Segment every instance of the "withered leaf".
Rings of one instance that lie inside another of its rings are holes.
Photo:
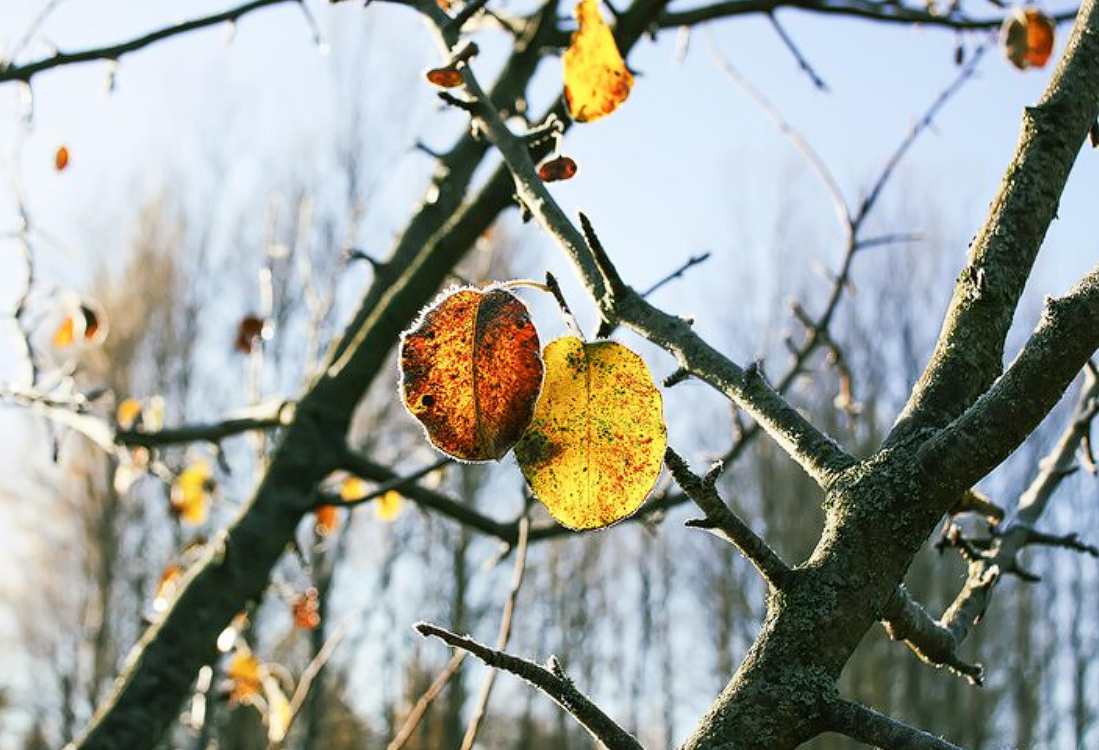
[[[562,155],[548,160],[542,163],[538,169],[538,174],[541,180],[545,182],[553,182],[571,179],[577,173],[577,166],[574,160],[567,156]]]
[[[522,435],[530,421],[541,385],[543,372],[538,336],[525,305],[515,296],[502,288],[479,289],[465,288],[447,294],[429,308],[402,338],[400,357],[402,398],[407,408],[424,427],[430,441],[443,452],[461,460],[480,461],[501,458]]]
[[[515,448],[516,459],[535,494],[561,524],[578,530],[605,527],[635,512],[655,485],[661,469],[666,440],[661,397],[642,358],[626,347],[610,340],[585,343],[574,337],[564,337],[548,344],[544,352],[546,378],[531,425]]]

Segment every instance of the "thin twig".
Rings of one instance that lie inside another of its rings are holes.
[[[501,618],[495,650],[504,651],[509,642],[517,599],[523,581],[526,559],[529,525],[529,519],[525,513],[519,523],[519,534],[511,584]],[[472,750],[482,721],[485,715],[497,672],[493,669],[488,669],[485,674],[481,689],[462,742],[460,750]]]
[[[550,657],[547,668],[535,663],[489,647],[474,640],[429,623],[419,622],[414,627],[422,635],[436,637],[455,648],[466,650],[491,667],[512,673],[530,683],[556,702],[610,750],[644,750],[636,739],[616,723],[576,688],[571,679],[567,677],[555,657]]]
[[[963,750],[960,746],[882,714],[868,707],[845,700],[837,700],[828,706],[828,728],[863,743],[885,750]]]
[[[810,79],[812,83],[818,90],[825,92],[829,90],[828,86],[815,70],[779,21],[775,13],[771,12],[767,14],[768,19],[783,43],[794,57],[800,68]]]

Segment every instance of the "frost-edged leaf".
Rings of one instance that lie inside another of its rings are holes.
[[[564,55],[564,91],[571,117],[578,122],[589,122],[610,114],[628,97],[634,79],[626,67],[610,29],[602,17],[597,0],[580,0],[575,11],[579,27],[573,35],[569,46]]]
[[[578,530],[605,527],[635,512],[655,485],[661,469],[666,440],[661,397],[642,358],[626,347],[610,340],[585,343],[574,337],[565,337],[547,344],[544,353],[546,377],[531,426],[515,448],[516,458],[534,493],[561,524]]]
[[[514,445],[529,424],[541,385],[543,372],[538,335],[525,305],[511,293],[498,287],[481,290],[466,288],[449,293],[429,308],[402,338],[400,358],[402,399],[411,413],[424,427],[430,441],[440,450],[458,459],[473,461],[499,459]]]

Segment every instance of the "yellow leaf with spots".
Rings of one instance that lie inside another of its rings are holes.
[[[403,501],[402,496],[395,490],[389,490],[376,499],[375,511],[378,518],[384,521],[391,522],[395,520],[400,514]]]
[[[501,458],[522,435],[530,421],[541,384],[543,372],[538,335],[525,304],[514,295],[501,288],[476,289],[466,288],[447,293],[431,306],[402,338],[400,356],[402,400],[413,416],[421,422],[431,443],[447,454],[462,460],[481,461]]]
[[[564,73],[565,95],[571,117],[578,122],[589,122],[611,114],[627,97],[634,81],[617,47],[613,34],[600,13],[598,0],[580,0],[575,12],[579,27],[564,55]]]
[[[517,460],[534,493],[559,523],[577,530],[606,527],[634,513],[651,491],[661,471],[666,439],[661,397],[642,358],[626,347],[610,340],[585,343],[574,337],[564,337],[548,344],[543,353],[546,377],[530,428],[514,449]]]
[[[198,460],[186,467],[177,477],[171,491],[171,507],[185,523],[196,525],[203,523],[207,517],[207,494],[213,483],[209,464],[203,460]]]

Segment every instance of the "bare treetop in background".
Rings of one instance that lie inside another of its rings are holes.
[[[980,684],[984,670],[959,656],[959,648],[985,612],[997,582],[1006,575],[1033,578],[1018,558],[1024,547],[1047,545],[1098,555],[1077,536],[1045,533],[1037,525],[1080,452],[1090,464],[1089,428],[1099,403],[1099,378],[1089,361],[1099,345],[1099,267],[1065,293],[1048,298],[1040,321],[1012,362],[1004,364],[1008,331],[1074,161],[1099,116],[1099,2],[1085,0],[1045,96],[1025,112],[1018,146],[956,284],[932,355],[889,434],[863,459],[786,400],[821,351],[840,375],[839,408],[849,416],[857,412],[844,352],[831,330],[859,253],[869,248],[912,241],[910,233],[867,235],[868,219],[904,154],[972,74],[1004,17],[972,17],[958,3],[942,8],[860,0],[734,0],[678,10],[663,0],[637,0],[613,11],[613,41],[624,58],[643,37],[743,14],[766,14],[802,69],[819,88],[825,85],[778,21],[777,10],[856,16],[880,22],[937,26],[980,35],[983,41],[890,157],[864,199],[851,206],[825,162],[776,109],[712,48],[718,63],[796,145],[828,189],[843,231],[843,256],[819,311],[797,304],[792,312],[803,329],[784,372],[770,380],[759,363],[736,363],[700,336],[689,321],[652,304],[649,293],[706,259],[693,258],[643,294],[617,271],[614,244],[599,238],[599,216],[569,218],[546,186],[549,179],[572,174],[563,162],[547,173],[544,158],[560,159],[561,140],[579,118],[563,96],[537,116],[526,110],[527,89],[542,58],[569,48],[573,34],[553,0],[528,15],[512,15],[484,0],[446,7],[431,0],[404,0],[432,29],[442,61],[428,79],[447,88],[439,97],[468,116],[470,127],[437,161],[429,197],[416,206],[386,259],[334,246],[330,252],[371,263],[373,281],[303,392],[212,422],[170,426],[136,421],[138,408],[109,420],[96,411],[94,393],[62,393],[35,350],[23,302],[13,314],[26,336],[26,381],[0,392],[4,401],[27,406],[119,457],[249,432],[273,433],[277,439],[250,498],[230,526],[191,553],[170,601],[147,628],[75,747],[86,750],[152,745],[170,729],[187,697],[208,689],[208,667],[222,659],[219,643],[241,614],[263,600],[273,569],[287,551],[303,518],[401,495],[422,508],[503,543],[516,562],[495,647],[427,622],[416,629],[459,650],[389,745],[397,750],[469,652],[491,667],[517,674],[547,694],[610,750],[642,747],[625,728],[581,692],[554,657],[543,666],[506,652],[529,544],[573,533],[558,523],[531,521],[531,497],[518,517],[500,520],[422,481],[448,459],[403,475],[348,442],[352,416],[374,381],[391,383],[390,356],[404,332],[498,215],[515,205],[560,246],[600,314],[599,339],[625,327],[668,353],[678,365],[664,388],[694,378],[735,404],[738,430],[726,455],[701,476],[670,446],[663,461],[676,485],[662,485],[629,520],[658,523],[667,509],[693,501],[703,515],[687,523],[733,543],[767,583],[767,614],[745,658],[683,745],[684,750],[792,748],[828,731],[884,748],[954,748],[958,746],[841,696],[839,678],[859,643],[877,622],[926,662]],[[824,529],[807,560],[787,560],[721,497],[717,480],[761,432],[773,440],[823,492]],[[1078,404],[1054,449],[1010,513],[971,488],[1022,444],[1084,370]],[[0,63],[0,80],[31,89],[36,77],[63,65],[120,59],[169,37],[240,19],[265,7],[296,1],[315,31],[315,24],[303,0],[258,0],[105,47],[55,53],[37,60]],[[228,671],[240,691],[265,692],[270,744],[284,744],[316,677],[346,633],[337,627],[316,652],[288,699],[272,687],[273,677],[239,651]],[[937,619],[903,585],[914,556],[945,516],[949,519],[940,544],[958,549],[969,570],[953,604]],[[468,37],[476,30],[510,39],[511,51],[491,87],[478,80],[478,50]],[[68,340],[103,336],[107,319],[93,305],[77,302],[66,322]],[[190,467],[175,478],[180,513],[200,502],[209,468]],[[491,709],[491,671],[460,745],[469,750]],[[246,353],[261,345],[270,311],[241,323],[236,346]],[[33,219],[21,210],[27,275],[25,302],[34,288]],[[474,175],[493,152],[504,162],[475,190]],[[319,605],[316,590],[295,605],[295,617],[310,618]],[[985,519],[977,536],[952,521],[965,512]],[[371,483],[369,490],[329,481],[338,471]],[[571,315],[553,278],[545,286]],[[328,315],[330,302],[314,300],[318,316]]]

